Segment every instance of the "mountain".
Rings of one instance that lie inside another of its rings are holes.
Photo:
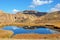
[[[40,12],[33,10],[26,10],[22,12],[25,14],[33,14],[37,16],[42,16],[48,13],[44,12]]]
[[[2,24],[2,23],[8,24],[8,25],[11,24],[12,25],[12,22],[13,24],[17,24],[17,23],[26,23],[21,25],[33,25],[34,26],[34,25],[41,25],[41,24],[43,25],[48,24],[50,25],[51,24],[51,25],[54,25],[60,27],[60,11],[52,12],[51,13],[47,13],[44,15],[43,12],[40,12],[38,13],[37,11],[32,11],[31,9],[30,11],[17,12],[16,14],[9,14],[2,11],[0,11],[0,22]],[[38,16],[36,16],[36,14],[43,14],[43,15],[40,16],[40,15],[39,15],[39,17]],[[42,24],[43,23],[43,24]]]
[[[19,22],[31,22],[37,18],[35,15],[26,14],[22,13],[18,12],[20,13],[15,14],[16,20],[14,21]]]
[[[60,21],[60,11],[56,11],[56,12],[49,13],[45,15],[40,17],[42,20],[43,21],[50,21],[48,22]]]
[[[55,11],[57,12],[52,12],[40,17],[38,17],[35,21],[34,19],[34,23],[38,24],[39,23],[43,23],[45,25],[54,25],[55,27],[59,27],[60,29],[60,11]]]

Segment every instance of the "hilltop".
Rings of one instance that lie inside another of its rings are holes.
[[[40,17],[41,21],[41,22],[50,23],[60,22],[60,11],[56,11],[56,12],[49,13],[45,15]]]
[[[33,10],[26,10],[22,12],[25,14],[29,14],[37,16],[42,16],[48,13],[46,12],[41,12]]]
[[[41,22],[49,22],[47,21],[51,22],[50,21],[54,22],[55,21],[59,21],[60,19],[59,15],[60,17],[60,11],[56,11],[56,12],[49,13],[43,16],[39,17]]]

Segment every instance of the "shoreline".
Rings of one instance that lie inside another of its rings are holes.
[[[45,39],[56,38],[60,38],[60,34],[17,34],[15,35],[11,38],[22,39]]]

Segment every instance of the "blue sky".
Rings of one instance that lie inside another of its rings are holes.
[[[11,13],[14,12],[26,10],[35,10],[43,12],[47,12],[55,10],[54,11],[60,10],[60,0],[0,0],[0,10],[4,10],[3,11]]]

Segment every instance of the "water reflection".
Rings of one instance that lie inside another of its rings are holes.
[[[20,34],[31,33],[43,34],[52,34],[54,32],[50,30],[51,29],[45,28],[40,28],[32,30],[27,30],[23,28],[21,28],[14,26],[7,26],[6,28],[6,26],[2,29],[7,30],[11,30],[15,33],[13,34]]]

